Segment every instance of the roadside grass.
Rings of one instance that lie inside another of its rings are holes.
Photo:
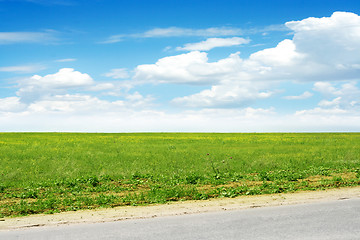
[[[313,190],[360,185],[360,133],[281,133],[253,134],[181,133],[96,134],[64,133],[0,133],[0,217],[9,216],[18,216],[41,213],[50,213],[127,205],[139,205],[177,201],[276,193],[291,192],[306,190]]]

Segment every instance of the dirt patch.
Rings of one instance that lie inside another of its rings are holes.
[[[336,200],[341,200],[353,198],[360,198],[360,186],[354,187],[332,189],[321,191],[314,191],[279,194],[252,196],[242,196],[234,198],[219,198],[206,200],[175,202],[160,205],[138,206],[125,206],[108,209],[84,210],[73,212],[66,212],[48,215],[43,214],[23,217],[9,218],[0,219],[0,230],[12,230],[31,227],[56,226],[66,224],[91,223],[117,221],[129,219],[148,218],[163,216],[190,214],[205,212],[246,209],[251,208],[296,204]]]

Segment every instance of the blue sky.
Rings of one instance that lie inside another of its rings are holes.
[[[0,0],[0,131],[51,131],[118,132],[169,131],[204,132],[360,131],[360,2],[355,0],[295,0],[291,1],[239,0],[206,1],[196,0],[141,1],[89,0]]]

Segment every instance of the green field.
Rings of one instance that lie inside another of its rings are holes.
[[[360,133],[286,133],[250,134],[186,133],[146,133],[116,134],[64,133],[0,133],[0,217],[45,213],[126,205],[136,205],[195,199],[289,192],[304,190],[314,190],[344,186],[360,185]]]

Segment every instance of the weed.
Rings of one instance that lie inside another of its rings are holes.
[[[5,191],[6,187],[4,185],[0,184],[0,193],[6,192]]]
[[[186,183],[191,184],[196,184],[202,180],[203,178],[203,177],[198,175],[194,173],[191,174],[187,176],[186,176],[185,180],[186,178]]]
[[[18,196],[22,199],[31,198],[36,199],[38,197],[39,193],[39,191],[32,189],[25,189],[25,192],[23,192]]]

